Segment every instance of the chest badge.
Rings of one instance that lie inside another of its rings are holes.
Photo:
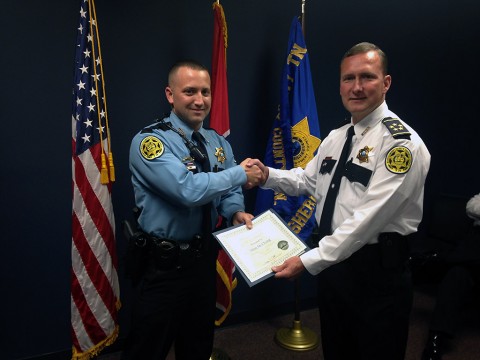
[[[215,148],[215,156],[217,157],[217,161],[223,164],[224,163],[226,159],[225,154],[223,147],[219,147],[221,148]]]
[[[373,147],[370,147],[366,146],[362,149],[360,149],[358,153],[356,158],[361,162],[359,163],[364,163],[364,162],[368,163],[369,159],[368,157],[369,153],[373,150]]]

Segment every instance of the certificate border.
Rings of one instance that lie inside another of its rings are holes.
[[[239,225],[233,226],[213,233],[213,234],[221,246],[226,252],[230,259],[234,262],[236,269],[238,269],[242,276],[250,287],[259,283],[273,276],[275,272],[271,271],[264,275],[251,280],[244,271],[242,262],[234,256],[232,256],[232,249],[228,245],[228,239],[220,239],[218,236],[226,232],[235,233],[237,228],[245,227],[244,223]],[[271,218],[265,215],[274,215],[273,219],[278,221],[285,227],[280,229],[287,234],[287,238],[294,238],[304,246],[300,252],[291,252],[287,257],[297,256],[302,254],[309,249],[309,248],[302,239],[290,229],[284,220],[280,217],[276,211],[272,209],[269,209],[251,219],[255,227],[255,222],[268,220]]]

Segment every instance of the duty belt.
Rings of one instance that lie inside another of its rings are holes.
[[[204,255],[203,252],[204,248],[203,239],[200,235],[195,235],[191,241],[187,242],[178,242],[166,239],[150,236],[151,244],[151,264],[155,269],[166,270],[174,268],[181,269],[191,267],[200,258]]]

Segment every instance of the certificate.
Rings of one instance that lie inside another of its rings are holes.
[[[253,228],[249,230],[244,224],[231,227],[224,230],[213,233],[223,248],[235,264],[237,268],[245,279],[250,287],[274,275],[271,267],[282,264],[288,258],[299,255],[305,252],[308,248],[287,226],[277,213],[270,209],[256,217],[252,220]]]

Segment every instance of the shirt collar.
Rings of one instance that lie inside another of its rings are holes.
[[[168,121],[170,121],[172,124],[176,129],[180,128],[185,134],[190,140],[192,135],[194,131],[194,130],[188,126],[172,111],[171,112]],[[197,131],[206,139],[206,132],[202,125],[202,127]]]
[[[384,115],[388,110],[388,106],[384,100],[380,106],[379,106],[355,125],[355,134],[364,134],[368,128],[372,128],[378,124],[384,117]]]

